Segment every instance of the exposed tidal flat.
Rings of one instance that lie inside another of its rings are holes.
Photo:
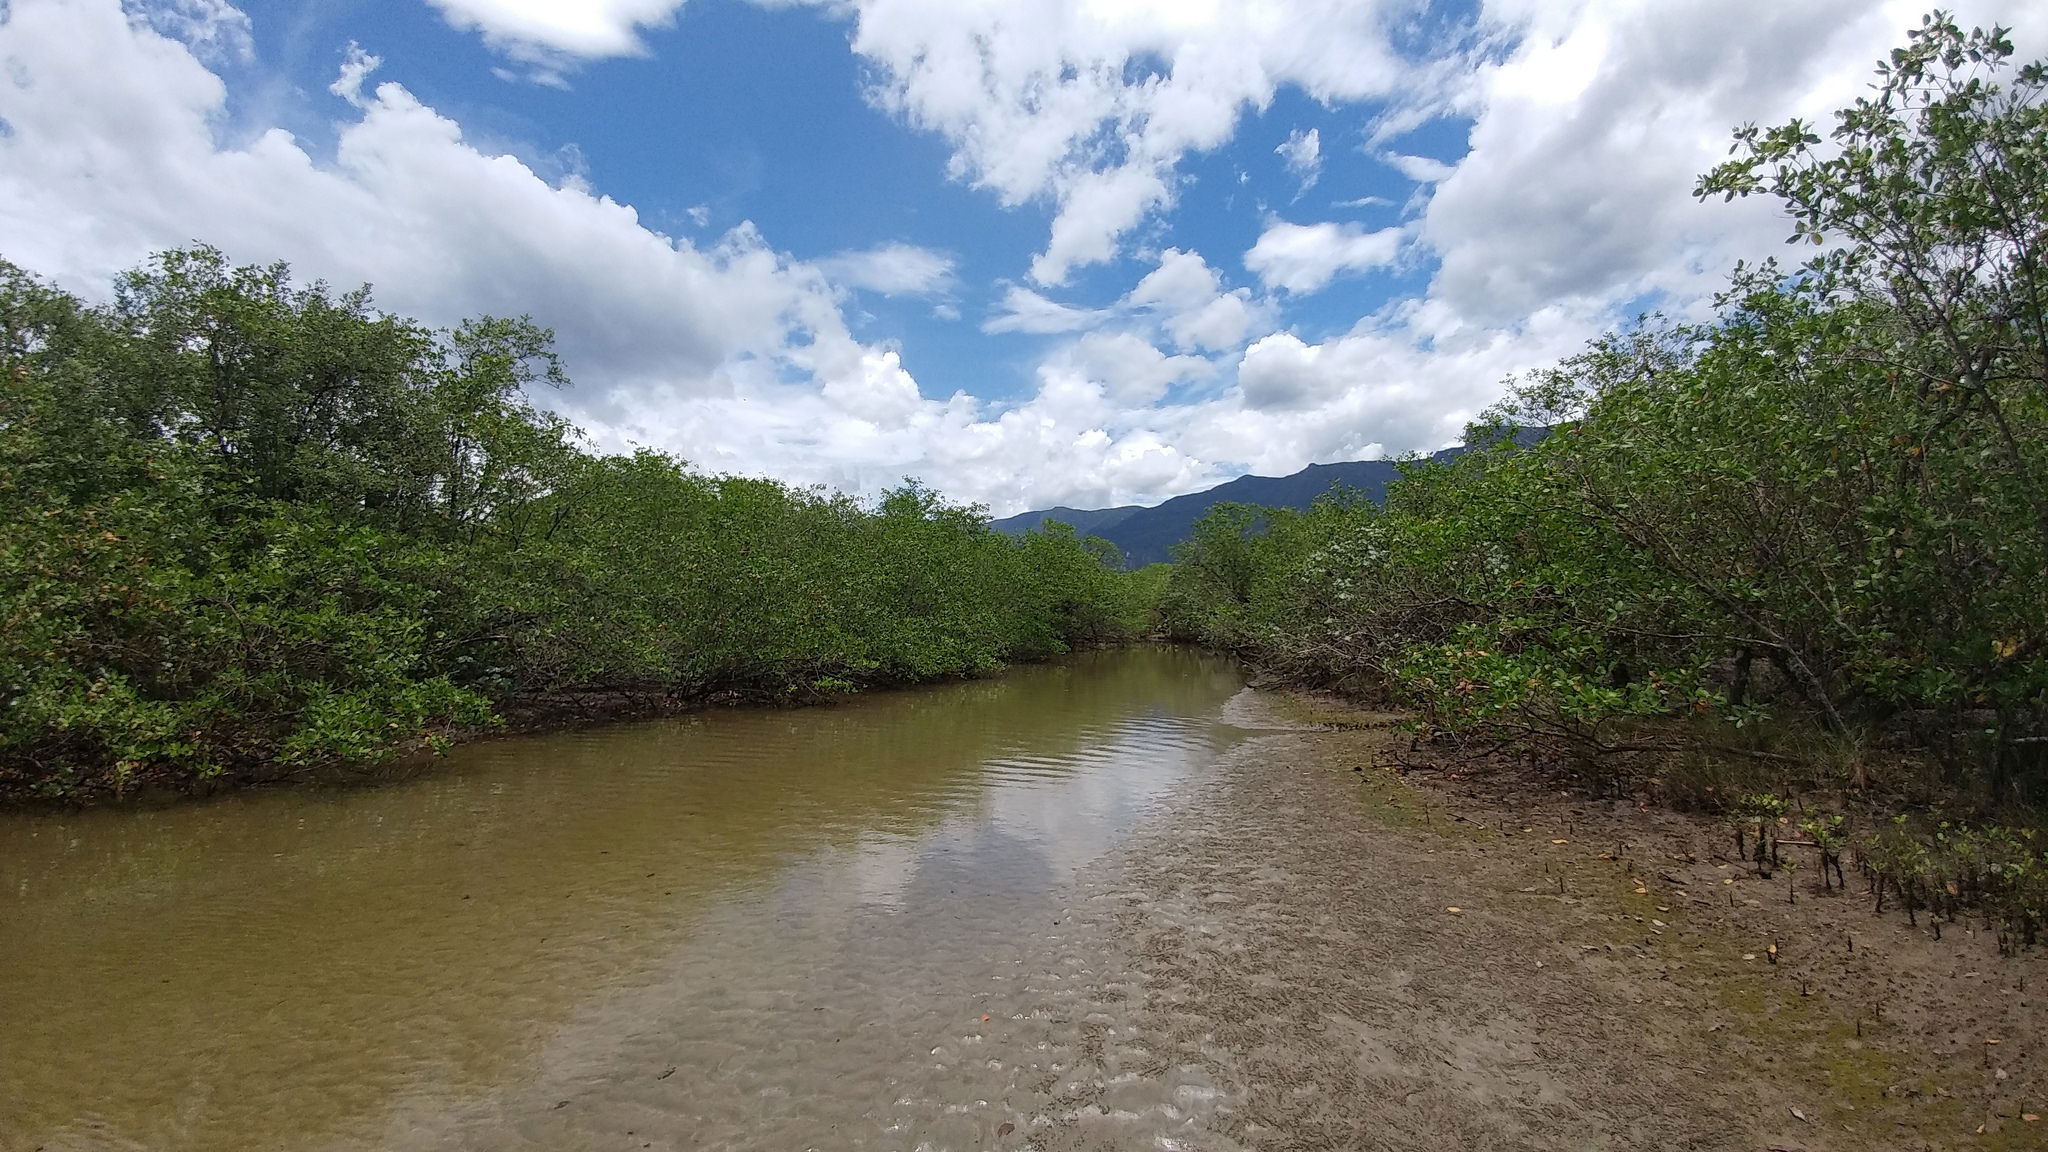
[[[1800,899],[1715,860],[1712,829],[1554,793],[1478,794],[1436,772],[1424,786],[1377,767],[1389,731],[1369,717],[1308,713],[1246,687],[1235,663],[1182,648],[1135,648],[1018,669],[1000,678],[879,694],[821,709],[727,711],[461,746],[436,771],[371,787],[253,791],[175,806],[0,817],[0,1149],[1259,1148],[1849,1148],[2038,1146],[2042,963],[1954,929],[1940,942],[1852,897]]]

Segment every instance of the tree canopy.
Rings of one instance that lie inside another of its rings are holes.
[[[2048,239],[2048,67],[2016,63],[2003,29],[1965,31],[1937,12],[1881,68],[1874,94],[1841,111],[1827,137],[1802,122],[1736,131],[1732,158],[1701,179],[1700,197],[1773,196],[1811,257],[1793,269],[1770,262],[1737,270],[1712,319],[1691,325],[1650,317],[1523,381],[1470,435],[1491,448],[1410,472],[1381,506],[1333,499],[1304,514],[1272,514],[1263,537],[1247,537],[1243,512],[1219,513],[1187,547],[1164,601],[1178,631],[1231,646],[1304,679],[1369,687],[1417,709],[1427,727],[1490,747],[1538,746],[1596,763],[1658,771],[1684,749],[1769,758],[1774,735],[1808,726],[1923,759],[1991,805],[2048,800],[2048,285],[2042,262]],[[1512,431],[1549,428],[1533,446]]]
[[[506,707],[564,692],[797,700],[866,686],[984,673],[1004,663],[1127,638],[1147,626],[1146,586],[1095,543],[1056,531],[1014,540],[988,529],[986,517],[911,482],[871,503],[760,479],[702,475],[662,453],[598,454],[530,392],[566,382],[548,331],[525,319],[482,318],[437,331],[374,309],[369,290],[295,284],[285,266],[241,267],[205,247],[164,253],[119,280],[108,304],[91,307],[0,261],[0,793],[87,795],[153,780],[174,785],[268,777],[329,760],[364,760],[491,721]]]

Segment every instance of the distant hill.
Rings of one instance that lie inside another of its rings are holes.
[[[1339,484],[1354,489],[1376,502],[1384,498],[1386,485],[1398,477],[1398,465],[1389,459],[1310,466],[1285,477],[1243,476],[1205,491],[1173,498],[1155,507],[1128,506],[1101,510],[1079,510],[1062,507],[1024,513],[992,522],[995,529],[1018,536],[1054,519],[1073,525],[1080,534],[1099,536],[1117,545],[1131,568],[1169,560],[1171,547],[1186,538],[1195,523],[1214,505],[1225,502],[1304,509]],[[1467,450],[1459,446],[1436,453],[1431,460],[1447,460]]]
[[[1102,536],[1131,514],[1150,510],[1136,505],[1099,510],[1083,510],[1060,506],[1040,511],[1027,512],[992,522],[993,528],[1016,536],[1040,528],[1046,521],[1059,521],[1074,527],[1079,535]]]

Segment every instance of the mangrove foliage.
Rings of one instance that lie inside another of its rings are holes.
[[[1937,14],[1883,65],[1873,94],[1841,112],[1826,139],[1803,122],[1737,131],[1732,158],[1700,180],[1699,197],[1774,196],[1811,260],[1738,269],[1711,318],[1693,324],[1649,318],[1516,385],[1469,437],[1474,450],[1447,463],[1412,467],[1382,505],[1335,498],[1306,512],[1218,508],[1182,548],[1164,604],[1173,631],[1246,655],[1296,681],[1375,692],[1414,711],[1426,736],[1474,753],[1543,754],[1616,782],[1691,780],[1695,796],[1737,809],[1748,795],[1798,784],[1889,791],[1910,809],[2002,813],[2029,824],[2048,800],[2048,265],[2048,67],[2016,64],[2002,30],[1966,32]],[[2039,847],[2021,837],[1993,869],[2048,913]],[[1929,888],[1917,876],[1887,876],[1894,892]],[[1978,866],[1960,888],[1988,884]]]
[[[1104,545],[1055,530],[1014,540],[989,530],[985,516],[911,482],[874,502],[758,479],[698,474],[667,454],[599,454],[530,393],[565,383],[549,332],[526,320],[480,319],[439,331],[374,309],[369,293],[295,284],[284,267],[236,267],[212,249],[167,252],[121,278],[107,303],[90,305],[0,262],[0,793],[78,796],[154,782],[179,786],[270,777],[333,761],[363,761],[492,722],[505,709],[559,697],[804,699],[871,686],[986,673],[1002,664],[1125,639],[1148,626],[1147,591]]]

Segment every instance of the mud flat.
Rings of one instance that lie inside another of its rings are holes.
[[[1267,730],[1235,748],[1117,858],[1128,892],[1105,897],[1139,975],[1138,1026],[1165,1036],[1163,1057],[1197,1066],[1219,1091],[1193,1147],[1449,1149],[1911,1149],[2048,1147],[2048,1086],[2043,1077],[2048,964],[2039,953],[2001,959],[1989,936],[1957,924],[1940,941],[1896,915],[1874,915],[1853,876],[1847,894],[1822,895],[1817,874],[1765,881],[1728,860],[1723,828],[1682,816],[1448,771],[1403,775],[1381,765],[1395,733],[1380,719],[1247,691],[1225,709],[1230,719]],[[1097,1147],[1086,1108],[1048,1114],[1040,1148]],[[1105,1065],[1102,1081],[1149,1068]]]

